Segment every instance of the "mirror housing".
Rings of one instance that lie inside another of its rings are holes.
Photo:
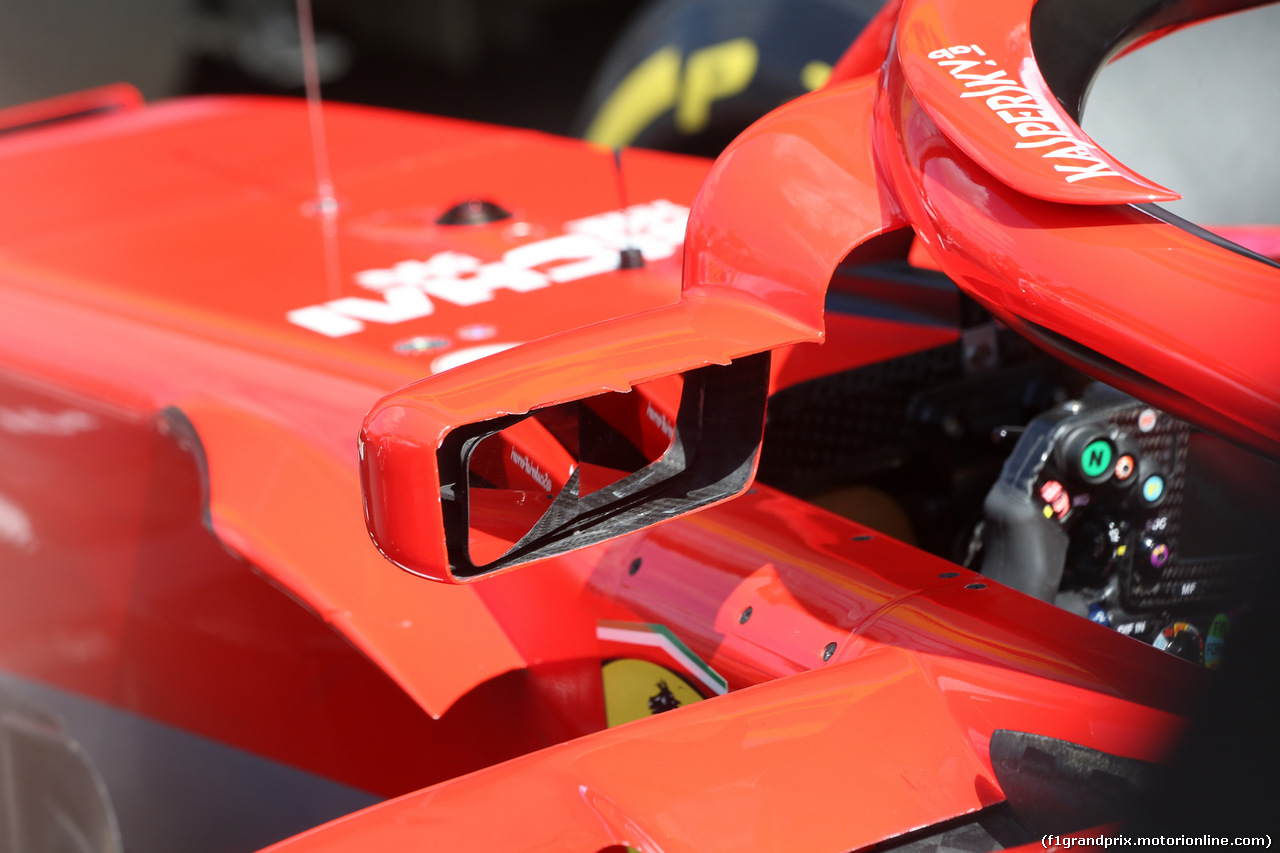
[[[546,413],[590,404],[616,392],[466,424],[443,432],[435,449],[410,439],[413,420],[403,408],[392,411],[390,417],[372,418],[361,434],[360,450],[366,519],[375,542],[384,555],[409,572],[448,583],[468,582],[522,565],[582,548],[658,524],[737,496],[749,487],[758,462],[769,382],[769,352],[742,357],[726,365],[706,366],[685,372],[674,424],[663,424],[672,431],[670,446],[658,458],[633,471],[621,471],[617,480],[590,491],[581,487],[583,465],[593,457],[590,445],[575,446],[576,464],[567,478],[559,476],[553,481],[531,443],[502,443],[536,484],[541,484],[536,511],[517,539],[477,557],[475,541],[477,487],[472,460],[483,444]],[[395,422],[396,436],[378,433],[387,420]],[[636,417],[655,417],[651,408],[632,407]],[[566,451],[556,444],[556,457]]]
[[[718,300],[660,308],[530,343],[415,383],[379,401],[366,419],[359,443],[366,523],[377,547],[388,559],[413,574],[448,583],[464,583],[642,529],[734,497],[748,488],[758,461],[769,382],[770,354],[755,341],[800,336],[762,302]],[[573,406],[633,421],[612,426],[614,433],[638,435],[646,417],[667,417],[671,445],[643,451],[638,468],[600,462],[596,448],[570,440],[555,442],[546,426]],[[520,491],[530,501],[509,518],[497,545],[491,537],[476,560],[471,553],[477,487],[488,490],[487,499],[516,500]],[[636,385],[681,376],[679,403],[672,399],[657,416],[641,405],[619,405]],[[509,469],[497,485],[478,478],[473,464],[479,452],[490,464],[514,448],[527,477]],[[707,324],[725,332],[713,337],[706,333]]]
[[[580,473],[592,450],[584,443],[578,455],[579,465],[529,530],[504,553],[487,562],[477,561],[472,537],[477,510],[468,462],[481,443],[518,423],[526,422],[547,409],[465,425],[447,434],[438,451],[443,531],[451,579],[467,581],[631,533],[734,497],[747,489],[755,472],[761,443],[769,376],[769,353],[760,353],[724,365],[707,366],[685,373],[670,446],[659,458],[590,493],[581,487]],[[587,407],[593,398],[548,408]],[[522,463],[539,472],[537,460],[521,456]],[[634,414],[644,418],[645,409],[637,407]]]

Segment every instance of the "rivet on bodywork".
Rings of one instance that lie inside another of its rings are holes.
[[[443,212],[436,220],[436,225],[453,226],[480,226],[511,218],[513,214],[490,200],[479,198],[472,198],[461,202]]]
[[[628,575],[635,575],[641,567],[642,563],[642,558],[636,558],[631,563],[628,570]]]
[[[829,660],[834,654],[837,648],[837,642],[830,642],[824,648],[822,657],[824,662]]]
[[[944,572],[939,574],[938,577],[942,579],[949,579],[954,578],[959,576],[959,572],[950,571],[952,572]]]
[[[753,608],[749,606],[744,609],[740,615],[739,622],[741,624],[745,624],[751,617],[753,613]]]
[[[442,348],[448,347],[451,342],[448,338],[433,336],[417,336],[397,342],[393,346],[394,351],[403,355],[416,355]]]
[[[852,537],[852,541],[858,542],[870,540],[874,538],[871,534],[860,534]]]
[[[965,586],[966,589],[976,590],[985,589],[988,584],[975,582],[976,583],[970,583]]]
[[[623,270],[644,268],[645,264],[641,250],[633,247],[629,247],[620,250],[619,269]]]

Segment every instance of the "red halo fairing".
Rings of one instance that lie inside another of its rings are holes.
[[[990,15],[964,16],[953,3],[907,2],[900,17],[897,47],[884,68],[876,111],[877,153],[911,222],[937,263],[967,292],[1003,320],[1088,371],[1272,456],[1280,450],[1280,351],[1271,342],[1280,324],[1280,268],[1166,222],[1132,203],[1177,198],[1126,169],[1089,140],[1053,99],[1035,67],[1027,32],[1028,2],[996,3]],[[960,62],[971,77],[987,73],[988,61],[1000,69],[1021,68],[1028,93],[998,81],[959,81]],[[1052,115],[1009,124],[1001,114],[1022,118],[1023,109],[992,109],[991,98],[1033,98],[1038,110]],[[1019,129],[1031,127],[1023,140],[1053,141],[1048,154],[1084,148],[1088,161],[1049,159],[1043,147],[1018,149]],[[945,59],[948,46],[972,48],[985,43],[1001,46],[973,68],[975,52]],[[961,101],[971,90],[990,96]]]

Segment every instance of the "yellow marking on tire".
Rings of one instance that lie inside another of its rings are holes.
[[[614,148],[618,148],[631,144],[640,133],[662,114],[676,105],[680,87],[681,53],[675,46],[667,46],[650,55],[633,69],[610,94],[592,120],[586,134],[588,141]]]
[[[829,63],[815,60],[808,63],[801,69],[801,82],[806,90],[813,91],[820,88],[826,84],[833,70]]]
[[[712,102],[738,94],[748,87],[757,69],[759,54],[756,44],[749,38],[739,38],[700,49],[690,54],[686,63],[683,85],[675,114],[675,126],[683,134],[694,134],[705,128],[709,122]]]

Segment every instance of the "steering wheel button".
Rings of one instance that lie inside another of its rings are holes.
[[[1142,486],[1142,496],[1145,501],[1152,504],[1157,503],[1164,494],[1165,484],[1162,476],[1158,475],[1150,475],[1145,481]]]
[[[1042,499],[1051,503],[1063,492],[1063,488],[1061,484],[1054,480],[1048,480],[1042,486],[1040,492]]]
[[[1133,456],[1129,454],[1123,454],[1116,462],[1113,472],[1116,480],[1123,483],[1129,480],[1136,470],[1136,462]]]
[[[1159,578],[1161,571],[1169,562],[1172,556],[1172,551],[1166,542],[1161,537],[1154,535],[1143,535],[1139,542],[1139,557],[1136,563],[1136,567],[1148,581],[1153,581]]]
[[[1103,437],[1091,441],[1085,446],[1079,458],[1080,471],[1086,479],[1095,482],[1101,479],[1105,479],[1111,472],[1114,454],[1111,442]]]
[[[1150,550],[1149,559],[1152,567],[1156,569],[1161,569],[1168,561],[1170,554],[1168,545],[1164,543],[1158,543]]]

